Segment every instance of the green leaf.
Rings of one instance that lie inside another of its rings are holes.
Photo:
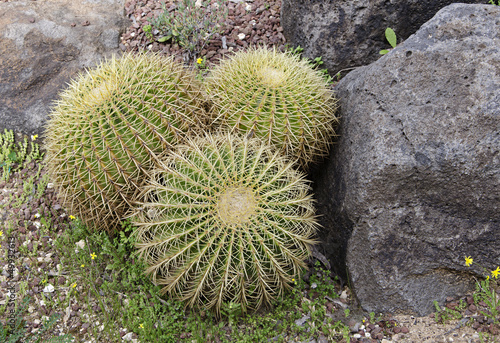
[[[382,54],[380,55],[384,55],[388,53],[390,51],[388,50],[384,50],[386,49],[382,50],[378,53]]]
[[[385,31],[385,35],[387,40],[392,47],[395,48],[397,44],[397,40],[396,35],[393,29],[389,28],[388,27]]]
[[[17,156],[15,152],[10,152],[12,153],[9,153],[8,157],[11,161],[15,161],[17,160]]]
[[[170,35],[166,36],[165,36],[158,38],[158,42],[160,42],[160,43],[168,41],[172,36]]]

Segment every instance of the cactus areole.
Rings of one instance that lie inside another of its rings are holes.
[[[303,174],[295,170],[289,160],[273,147],[255,138],[249,139],[230,134],[220,134],[192,139],[187,144],[179,146],[153,171],[152,178],[141,194],[142,202],[132,221],[136,228],[137,248],[149,267],[146,271],[157,285],[163,285],[162,291],[185,301],[187,306],[214,309],[217,314],[225,303],[240,304],[243,312],[268,304],[288,288],[294,278],[298,278],[309,254],[317,227],[310,187]]]

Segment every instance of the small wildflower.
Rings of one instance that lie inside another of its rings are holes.
[[[38,134],[34,134],[36,135],[32,135],[31,138],[34,142],[38,137]]]
[[[72,215],[71,216],[70,214],[69,219],[72,220],[76,219],[76,217]]]
[[[500,267],[497,267],[497,269],[492,271],[491,272],[492,276],[496,279],[500,274]]]
[[[197,64],[202,64],[203,60],[202,58],[198,58],[197,60]]]
[[[139,327],[140,329],[144,329],[144,325],[142,324],[140,324]]]
[[[71,287],[74,288],[78,285],[77,284],[76,282],[72,284]]]
[[[83,264],[82,263],[81,268],[84,268],[86,266]]]
[[[465,264],[467,267],[471,266],[472,262],[473,264],[473,259],[469,256],[467,257],[465,257]]]
[[[488,275],[486,278],[486,280],[487,282],[490,278]]]
[[[0,237],[4,236],[3,235],[3,231],[0,230]]]
[[[93,260],[98,256],[94,253],[93,253],[90,255],[92,260]]]

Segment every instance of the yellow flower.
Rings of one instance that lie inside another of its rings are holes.
[[[70,214],[69,219],[72,220],[76,219],[76,217],[72,215],[71,216]]]
[[[140,323],[139,328],[144,329],[144,325],[142,323],[141,325]]]
[[[84,268],[86,266],[83,264],[82,263],[81,268]]]
[[[473,264],[473,259],[469,256],[467,257],[465,257],[465,264],[467,267],[471,266],[472,262]]]
[[[198,58],[197,61],[198,64],[202,64],[203,60],[202,58]]]
[[[96,258],[98,256],[94,253],[93,253],[90,255],[92,260]]]
[[[3,236],[3,231],[0,230],[0,237]]]
[[[498,277],[500,273],[500,267],[497,267],[497,269],[492,271],[491,272],[492,275],[495,279],[498,278]]]
[[[31,136],[32,140],[36,140],[38,138],[38,134],[33,135]]]
[[[76,282],[72,284],[71,287],[74,288],[78,285],[77,284]]]

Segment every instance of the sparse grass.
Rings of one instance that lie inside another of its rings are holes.
[[[3,257],[8,258],[5,242],[9,236],[19,239],[14,263],[17,271],[28,265],[30,270],[28,275],[17,281],[15,325],[9,325],[4,321],[0,330],[0,341],[13,342],[122,342],[122,336],[128,332],[141,342],[263,342],[275,336],[277,342],[323,337],[333,342],[349,342],[349,329],[340,320],[334,320],[331,312],[326,310],[325,302],[338,296],[339,284],[327,272],[318,267],[312,272],[308,282],[297,280],[293,291],[274,302],[271,307],[243,317],[239,308],[233,304],[224,304],[222,320],[218,320],[209,310],[185,310],[182,302],[162,298],[159,287],[155,286],[143,273],[145,266],[135,256],[134,243],[130,235],[132,228],[127,222],[123,231],[113,238],[104,233],[90,230],[68,213],[55,217],[50,210],[42,207],[36,215],[34,222],[9,219],[1,236]],[[17,208],[47,196],[47,186],[50,181],[39,158],[31,158],[40,164],[32,166],[32,174],[25,174],[18,192],[2,205]],[[26,331],[26,325],[31,319],[32,312],[42,312],[48,315],[42,315],[38,330]],[[26,168],[25,160],[11,164],[12,170],[19,171]],[[2,317],[10,311],[6,303],[0,306]],[[20,222],[27,233],[21,240],[18,230]],[[26,230],[32,223],[37,223],[36,233]],[[64,217],[67,228],[61,229],[60,217]],[[52,265],[47,262],[58,257],[58,265]],[[35,286],[40,290],[33,295],[28,294]],[[338,310],[340,319],[344,317],[343,310]],[[40,268],[41,264],[46,262],[48,267]],[[77,316],[82,322],[74,324]],[[21,177],[19,173],[8,177]],[[63,282],[58,281],[61,276],[65,276]],[[295,322],[306,317],[302,322]]]

